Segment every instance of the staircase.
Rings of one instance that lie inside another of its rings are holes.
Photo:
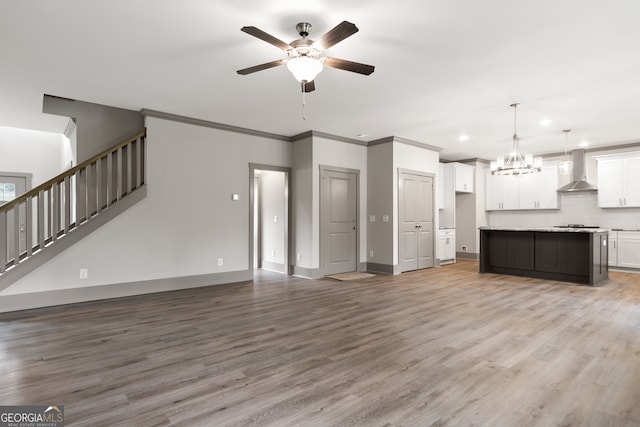
[[[145,177],[146,131],[143,131],[51,179],[0,207],[0,291],[13,283],[145,197],[146,193]]]

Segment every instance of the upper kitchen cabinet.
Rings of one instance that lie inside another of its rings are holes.
[[[519,209],[558,209],[558,197],[557,193],[558,185],[558,178],[557,165],[551,165],[543,166],[541,172],[521,176],[519,186]]]
[[[604,208],[636,207],[640,207],[640,153],[634,153],[630,156],[628,152],[624,158],[620,155],[608,156],[604,156],[596,158],[598,167],[598,206]]]
[[[557,165],[544,165],[541,172],[516,176],[508,176],[492,175],[490,171],[486,171],[485,204],[485,210],[521,210],[558,209],[558,198],[557,194],[558,182]]]
[[[518,209],[518,178],[511,176],[492,175],[488,169],[486,172],[485,195],[485,210],[507,210]]]
[[[460,163],[454,163],[455,177],[455,192],[460,193],[474,193],[474,183],[475,167],[473,166]]]

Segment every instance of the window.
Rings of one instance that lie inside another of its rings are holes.
[[[1,183],[0,181],[0,202],[6,202],[15,199],[16,195],[16,185],[13,183]]]

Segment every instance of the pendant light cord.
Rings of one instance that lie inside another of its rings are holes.
[[[517,134],[517,107],[520,103],[515,103],[510,105],[514,108],[514,127],[513,144],[513,148],[512,150],[514,154],[519,155],[519,138]]]

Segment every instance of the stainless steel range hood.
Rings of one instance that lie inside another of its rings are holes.
[[[597,191],[597,187],[591,184],[586,181],[586,157],[584,148],[571,151],[572,162],[573,160],[572,181],[558,189],[557,192],[567,192],[590,191]]]

